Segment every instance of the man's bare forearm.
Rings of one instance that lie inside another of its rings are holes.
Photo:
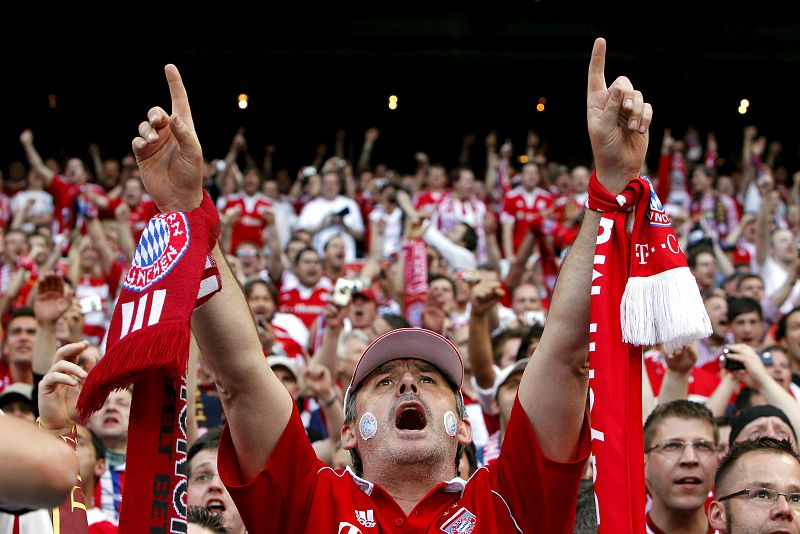
[[[216,246],[213,252],[222,280],[222,290],[194,312],[192,319],[192,327],[200,349],[214,376],[228,421],[231,435],[243,476],[249,479],[262,469],[288,421],[292,410],[291,398],[282,384],[265,363],[260,341],[257,334],[255,323],[242,291],[226,262],[220,247]]]

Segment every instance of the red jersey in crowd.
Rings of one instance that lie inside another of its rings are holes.
[[[720,379],[714,374],[705,369],[698,367],[694,367],[690,373],[688,389],[688,400],[696,402],[706,403],[719,383]],[[653,392],[656,397],[660,391],[662,381],[667,369],[663,361],[664,356],[660,351],[652,350],[645,353],[645,365]]]
[[[510,191],[505,198],[501,218],[502,224],[513,224],[513,246],[515,253],[530,230],[530,224],[542,218],[542,211],[547,209],[553,204],[553,197],[547,190],[538,187],[530,192],[525,191],[522,187],[518,186]]]
[[[239,218],[232,228],[230,253],[234,253],[241,242],[250,242],[256,244],[259,248],[263,246],[263,232],[267,225],[262,212],[272,207],[270,200],[261,193],[249,196],[242,192],[236,192],[218,201],[218,208],[223,213],[229,209],[239,206],[240,212]]]
[[[133,237],[134,243],[138,243],[143,231],[150,219],[159,213],[157,206],[153,200],[142,200],[136,207],[130,210],[129,218],[129,223]],[[123,200],[119,198],[108,199],[108,208],[100,211],[101,218],[106,219],[114,218],[114,212],[119,207]]]
[[[99,185],[89,183],[82,185],[71,183],[65,176],[59,175],[54,175],[48,187],[48,192],[52,195],[54,204],[54,218],[57,224],[57,233],[74,227],[77,216],[75,212],[79,204],[82,206],[89,206],[86,201],[78,202],[80,196],[90,190],[99,196],[105,196],[105,191]]]
[[[418,192],[414,200],[414,206],[417,211],[425,211],[430,214],[433,213],[438,205],[442,200],[446,192],[445,190],[441,191],[434,191],[427,190]]]
[[[333,288],[332,284],[329,278],[323,276],[317,284],[311,288],[304,286],[294,274],[284,271],[281,281],[279,296],[279,312],[295,314],[302,321],[306,327],[310,329],[316,318],[322,314],[327,303],[328,297]]]
[[[357,476],[349,469],[335,471],[317,458],[306,434],[296,406],[288,423],[262,471],[251,480],[243,480],[228,427],[224,430],[218,453],[219,472],[235,503],[250,534],[262,534],[280,532],[303,533],[332,532],[354,534],[415,532],[437,534],[518,532],[535,533],[572,533],[579,481],[590,449],[590,429],[587,416],[582,427],[576,461],[565,463],[555,462],[544,456],[529,420],[520,403],[516,399],[500,457],[489,466],[480,468],[468,481],[457,478],[439,483],[407,515],[386,490]]]
[[[93,310],[84,314],[84,326],[83,333],[85,338],[96,345],[100,344],[105,334],[106,328],[110,322],[109,307],[116,297],[119,284],[122,274],[122,269],[118,262],[113,262],[108,274],[100,278],[94,278],[86,274],[82,275],[78,284],[75,289],[75,294],[79,299],[97,297],[99,298],[101,306],[99,310]]]

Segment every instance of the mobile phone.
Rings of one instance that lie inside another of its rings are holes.
[[[761,353],[760,354],[760,355],[762,362],[765,367],[771,367],[773,364],[773,360],[771,352],[766,351]]]
[[[91,295],[86,297],[81,298],[79,302],[80,304],[81,313],[85,315],[89,313],[102,311],[102,302],[101,298],[97,295]]]

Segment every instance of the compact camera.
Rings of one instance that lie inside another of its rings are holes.
[[[744,364],[736,360],[731,359],[726,357],[727,354],[734,352],[727,348],[723,349],[723,367],[728,370],[740,370],[745,369]],[[773,361],[771,353],[766,351],[758,354],[761,359],[764,366],[769,367],[773,365]]]
[[[350,303],[353,294],[361,290],[361,283],[358,281],[349,280],[344,278],[339,278],[336,282],[331,298],[334,304],[340,307],[345,307]]]

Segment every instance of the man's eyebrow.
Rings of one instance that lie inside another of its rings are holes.
[[[438,368],[431,364],[427,363],[420,363],[416,364],[412,364],[413,367],[420,372],[430,373],[431,372],[438,372]]]
[[[385,374],[389,373],[399,365],[394,362],[387,362],[377,367],[372,373],[376,375]]]
[[[212,462],[209,460],[205,460],[207,461],[202,462],[194,467],[194,468],[190,470],[197,470],[201,468],[208,467],[212,467]]]
[[[780,484],[773,481],[769,482],[763,481],[754,481],[747,486],[751,488],[759,487],[773,489]],[[800,492],[800,485],[794,484],[790,484],[788,491],[793,493]]]

